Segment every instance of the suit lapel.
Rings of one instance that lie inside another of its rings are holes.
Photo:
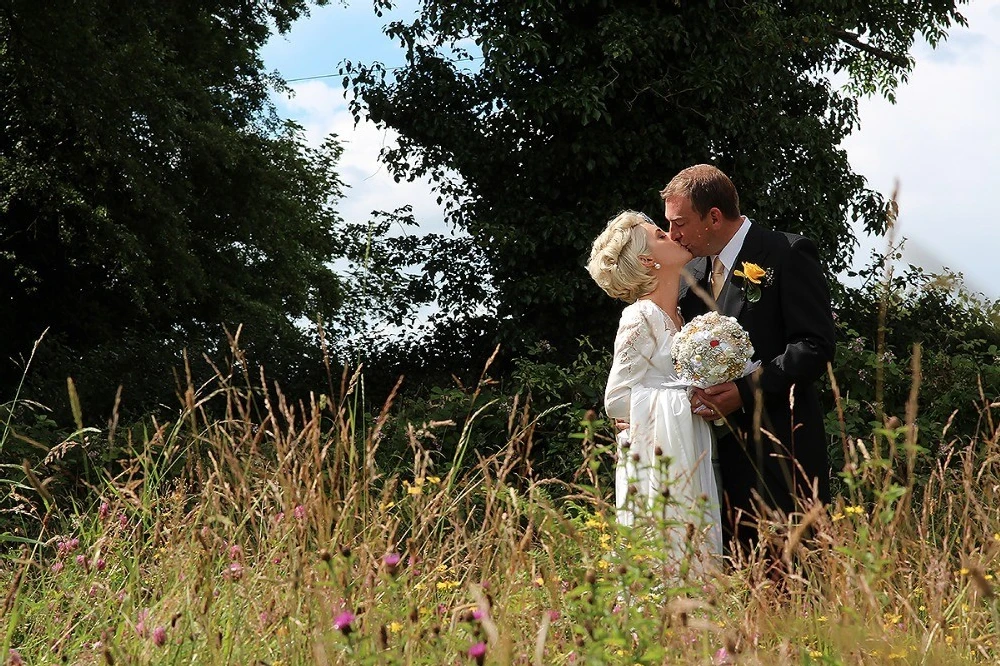
[[[711,267],[711,257],[706,257],[700,260],[697,260],[700,269],[699,286],[711,294],[711,289],[710,278],[712,270]]]
[[[759,261],[762,249],[763,229],[755,224],[751,224],[743,244],[734,264],[730,269],[726,283],[723,288],[718,304],[721,313],[738,319],[746,304],[745,293],[743,283],[744,278],[734,275],[735,270],[742,270],[742,262],[753,261]]]
[[[745,301],[743,291],[739,282],[740,278],[733,276],[731,270],[729,277],[721,292],[718,302],[719,313],[738,318]],[[737,263],[732,270],[736,270],[741,264]]]
[[[694,317],[707,311],[709,307],[689,284],[688,279],[693,280],[696,287],[711,293],[708,283],[708,273],[705,268],[705,259],[699,257],[691,260],[685,267],[686,276],[682,278],[680,293],[680,304],[684,318],[688,321]]]
[[[688,279],[692,280],[700,287],[704,289],[708,288],[708,272],[705,266],[705,258],[698,257],[693,259],[685,265],[684,270],[688,276],[682,276],[680,291],[680,297],[682,298],[687,294],[690,289],[690,285]]]

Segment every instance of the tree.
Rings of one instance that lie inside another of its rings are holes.
[[[265,72],[258,52],[274,28],[283,32],[307,9],[305,0],[186,2],[84,1],[56,4],[11,0],[0,9],[0,105],[4,119],[0,135],[0,391],[10,400],[34,340],[49,329],[29,377],[34,397],[49,400],[65,392],[66,376],[73,375],[82,393],[105,410],[111,407],[117,385],[124,383],[125,404],[140,410],[172,396],[174,380],[169,368],[179,366],[186,347],[194,360],[226,345],[226,329],[233,333],[243,324],[241,340],[251,360],[263,363],[278,376],[291,377],[302,371],[309,340],[298,323],[303,317],[331,317],[341,298],[337,280],[328,264],[338,251],[336,202],[342,189],[334,167],[341,150],[333,137],[320,149],[305,147],[300,127],[278,122],[267,96],[281,81]]]
[[[574,337],[592,332],[607,340],[620,308],[598,291],[583,269],[591,242],[609,218],[626,207],[637,207],[662,220],[658,190],[681,168],[699,162],[714,162],[733,177],[742,196],[744,212],[765,225],[810,236],[818,242],[831,275],[847,266],[855,244],[849,221],[861,219],[870,231],[883,228],[882,200],[849,165],[840,142],[858,125],[857,94],[890,94],[913,65],[909,53],[917,34],[936,44],[951,24],[964,22],[954,0],[917,3],[889,0],[867,3],[819,0],[791,3],[774,0],[683,2],[593,0],[541,3],[530,0],[424,0],[415,21],[391,23],[385,31],[405,48],[405,65],[389,73],[381,64],[344,64],[344,85],[355,92],[354,112],[398,133],[398,145],[384,151],[383,159],[397,178],[430,177],[448,207],[449,222],[468,233],[495,298],[487,327],[516,352],[544,339],[572,354]],[[452,296],[438,294],[445,312],[472,312],[462,301],[479,296],[452,281]],[[847,72],[851,87],[840,90],[830,80],[836,72]],[[469,273],[465,252],[449,256],[450,265]]]

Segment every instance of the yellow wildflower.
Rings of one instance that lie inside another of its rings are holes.
[[[441,480],[439,477],[435,476],[430,476],[426,477],[427,482],[428,482],[432,484],[440,484]]]
[[[816,650],[812,650],[808,655],[812,658],[820,658],[824,656],[824,652]]]
[[[404,625],[396,621],[390,622],[389,629],[391,633],[397,633],[401,631]]]
[[[598,568],[603,569],[605,570],[609,568],[609,564],[606,560],[602,559],[600,560],[599,560],[597,564]]]
[[[818,623],[819,622],[825,622],[828,620],[827,616],[823,615],[822,615],[817,618]]]
[[[832,517],[832,522],[836,522],[843,519],[845,514],[837,512],[839,513],[835,513]]]
[[[844,513],[850,515],[860,515],[864,513],[864,508],[861,506],[849,506],[844,508]]]

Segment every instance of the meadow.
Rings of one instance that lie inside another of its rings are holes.
[[[616,526],[605,476],[612,450],[611,427],[593,416],[579,424],[579,469],[572,480],[535,478],[528,460],[537,416],[523,398],[483,405],[461,422],[405,423],[407,461],[387,468],[380,450],[393,417],[392,402],[364,417],[361,373],[343,375],[337,393],[290,405],[274,386],[235,371],[200,387],[189,386],[176,418],[142,427],[83,428],[43,453],[48,465],[109,440],[128,453],[64,493],[30,471],[14,482],[19,465],[2,467],[23,530],[5,534],[0,569],[0,655],[7,664],[619,664],[996,664],[1000,626],[994,580],[1000,548],[1000,431],[995,404],[982,398],[980,435],[969,441],[917,430],[918,381],[907,414],[867,433],[842,432],[844,493],[830,507],[805,507],[802,515],[764,517],[760,548],[726,563],[667,562],[668,541],[697,540],[697,530],[654,520],[632,531]],[[489,457],[467,445],[480,420],[490,411],[505,410],[506,438]],[[436,454],[435,438],[444,431],[460,432],[459,446],[449,461]],[[940,453],[932,463],[919,464],[931,441]]]

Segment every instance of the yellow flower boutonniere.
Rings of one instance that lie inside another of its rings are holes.
[[[769,285],[773,277],[771,272],[752,262],[742,262],[743,270],[734,270],[733,276],[743,278],[743,291],[748,302],[757,302],[761,296],[761,285]]]

